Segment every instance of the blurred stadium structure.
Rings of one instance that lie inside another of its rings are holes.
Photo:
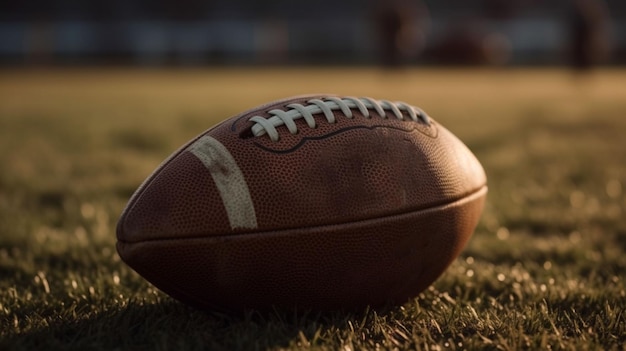
[[[251,64],[370,64],[382,60],[393,61],[393,57],[381,58],[379,54],[385,46],[380,43],[393,37],[393,26],[385,26],[380,5],[389,1],[357,0],[332,1],[328,0],[305,1],[285,0],[142,0],[138,1],[116,0],[35,0],[31,1],[5,1],[0,4],[0,63],[5,65],[54,64],[137,64],[142,65]],[[404,45],[401,61],[405,63],[434,64],[519,64],[523,65],[572,63],[571,55],[577,52],[574,42],[582,40],[580,47],[586,48],[585,40],[591,41],[600,61],[607,64],[626,64],[626,0],[605,0],[605,15],[586,9],[576,15],[575,4],[593,0],[430,0],[412,12],[406,9],[400,12],[413,18],[398,29],[409,43]],[[576,30],[587,17],[592,17],[592,38],[577,37]],[[406,0],[407,5],[421,2]]]

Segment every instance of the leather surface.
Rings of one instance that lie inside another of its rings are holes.
[[[377,306],[390,302],[403,303],[423,290],[439,277],[465,246],[475,227],[483,207],[486,191],[484,187],[477,192],[454,203],[421,211],[350,223],[300,229],[216,237],[209,236],[191,239],[154,240],[137,243],[118,242],[118,251],[127,263],[156,286],[172,296],[197,307],[236,310],[251,308],[266,310],[273,306],[298,307],[324,310],[361,308],[368,305]]]
[[[285,126],[278,127],[280,141],[273,141],[266,135],[255,137],[250,134],[250,116],[270,116],[266,111],[296,102],[303,103],[315,96],[307,96],[272,103],[231,118],[203,133],[221,142],[230,152],[245,178],[256,213],[257,228],[232,228],[219,192],[207,168],[188,148],[197,138],[175,153],[144,183],[130,201],[118,224],[118,250],[124,261],[161,289],[180,299],[200,306],[257,307],[280,302],[329,308],[381,303],[389,299],[403,301],[430,285],[458,254],[473,231],[480,216],[486,191],[486,178],[480,163],[462,142],[435,121],[429,125],[409,119],[399,120],[390,111],[383,119],[374,112],[368,119],[355,110],[352,120],[336,110],[336,124],[328,123],[323,114],[315,115],[318,128],[311,128],[302,120],[297,120],[298,134],[291,135]]]

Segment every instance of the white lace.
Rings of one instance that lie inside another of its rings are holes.
[[[336,119],[333,113],[334,110],[341,110],[344,116],[350,119],[354,117],[352,110],[357,109],[365,118],[372,118],[370,110],[374,110],[381,118],[386,118],[386,114],[385,110],[393,112],[394,116],[402,121],[406,118],[401,111],[406,111],[412,121],[416,122],[420,121],[428,125],[431,122],[425,112],[418,108],[407,104],[403,102],[392,102],[385,100],[376,100],[366,97],[357,98],[353,97],[326,97],[322,99],[314,99],[308,100],[306,105],[296,103],[287,105],[290,109],[286,111],[278,109],[268,111],[272,116],[268,118],[257,116],[252,117],[248,120],[255,123],[252,127],[252,132],[254,136],[261,136],[267,133],[272,141],[278,141],[280,138],[276,127],[285,125],[291,134],[296,134],[298,130],[294,120],[302,118],[310,128],[316,128],[317,124],[313,116],[315,114],[323,113],[328,123],[335,123]]]

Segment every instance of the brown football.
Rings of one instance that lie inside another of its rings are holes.
[[[189,142],[167,159],[138,189],[121,215],[117,229],[117,251],[126,263],[158,288],[180,300],[198,307],[241,310],[245,308],[300,307],[319,310],[350,309],[393,303],[403,303],[427,287],[440,276],[465,246],[479,220],[487,193],[486,176],[479,162],[462,142],[418,108],[400,102],[328,95],[312,95],[291,98],[266,104],[221,122]]]

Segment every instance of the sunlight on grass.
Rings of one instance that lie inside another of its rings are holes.
[[[149,349],[327,349],[331,350],[382,349],[622,349],[626,341],[626,222],[626,166],[625,71],[606,69],[581,78],[562,70],[544,69],[497,70],[423,69],[389,72],[366,68],[231,68],[186,70],[143,70],[109,69],[5,71],[0,78],[0,320],[0,349],[134,348]],[[118,216],[131,194],[161,161],[186,141],[225,118],[271,100],[292,95],[321,92],[401,100],[419,106],[467,143],[484,165],[490,183],[488,203],[479,227],[463,254],[435,284],[408,303],[379,310],[319,313],[312,311],[275,311],[266,315],[251,310],[241,315],[195,311],[165,296],[124,265],[115,252],[115,227]]]

